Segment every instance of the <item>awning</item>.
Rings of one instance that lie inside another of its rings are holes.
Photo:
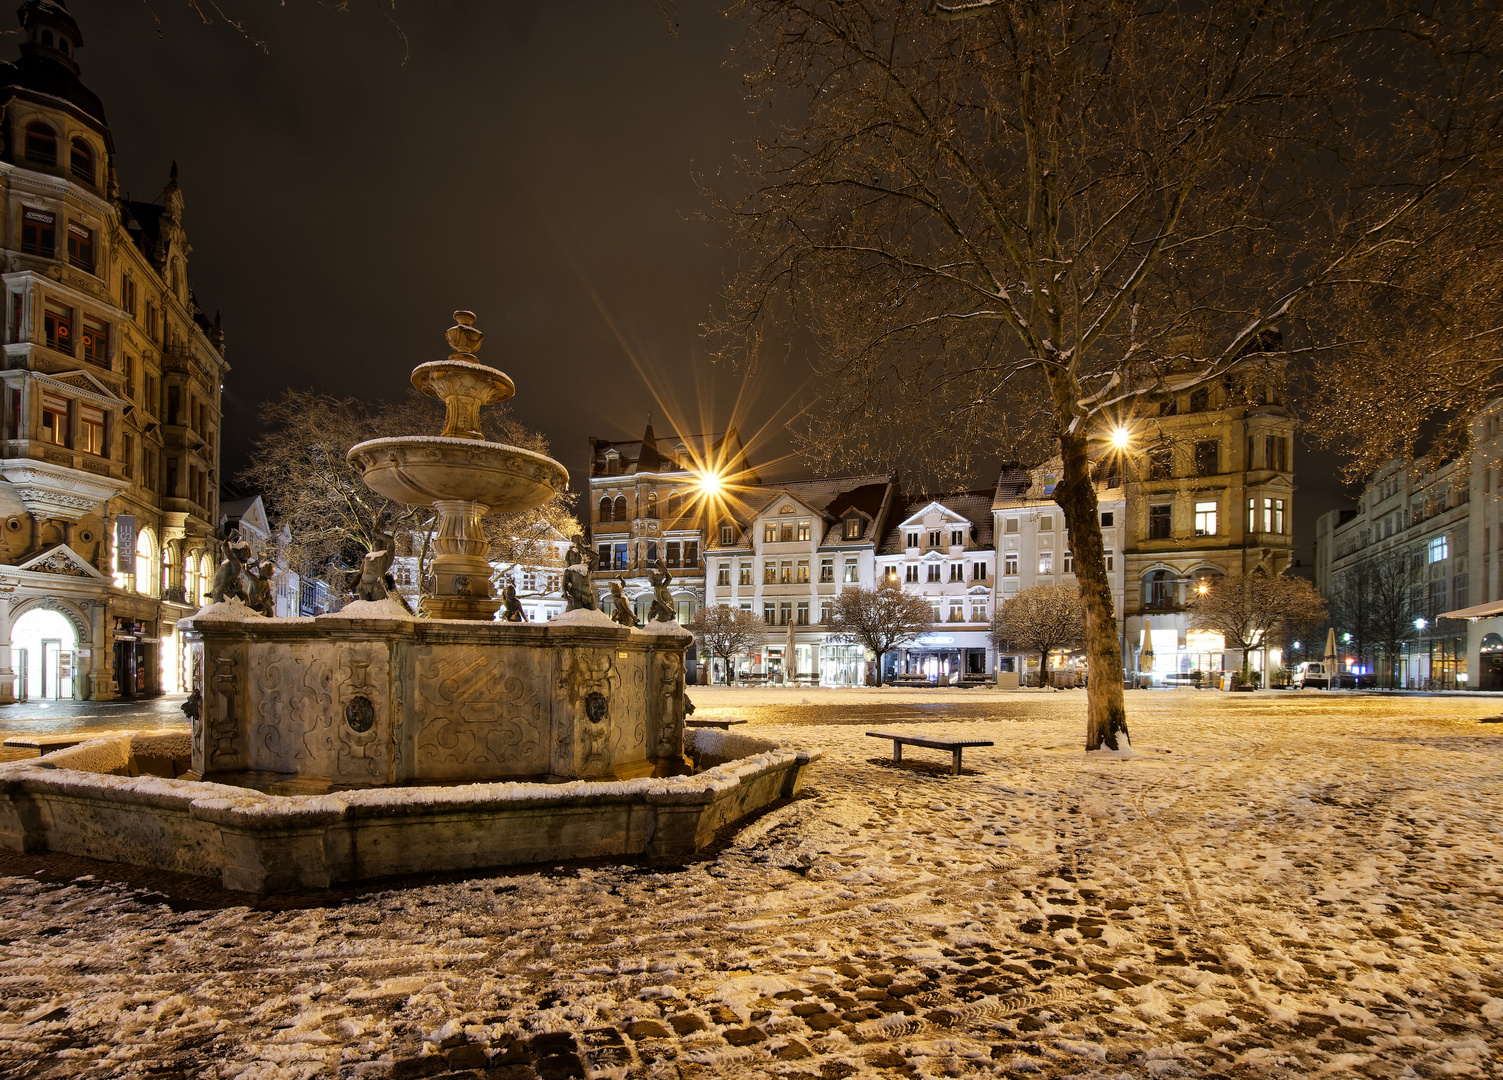
[[[1460,619],[1472,619],[1492,617],[1503,615],[1503,600],[1500,600],[1442,613],[1437,617]]]

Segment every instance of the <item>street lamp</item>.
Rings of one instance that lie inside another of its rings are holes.
[[[1126,449],[1131,439],[1131,434],[1127,428],[1119,425],[1113,428],[1111,434],[1111,443],[1114,448],[1120,451]]]
[[[1424,630],[1428,624],[1425,618],[1415,618],[1414,624],[1415,628],[1420,630]]]
[[[719,493],[723,484],[722,476],[714,472],[702,472],[699,477],[699,486],[703,496],[712,497]]]

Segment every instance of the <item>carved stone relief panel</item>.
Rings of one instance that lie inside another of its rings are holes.
[[[244,734],[244,648],[220,642],[212,642],[205,645],[207,687],[205,692],[206,726],[204,733],[208,771],[232,771],[245,767],[246,753]]]
[[[389,701],[390,659],[386,645],[348,643],[339,646],[335,761],[334,778],[341,783],[377,783],[386,781],[389,774],[388,746],[392,714]]]
[[[255,719],[250,741],[250,769],[333,777],[336,755],[333,646],[325,643],[259,643],[253,646],[251,664]]]
[[[656,679],[649,705],[654,714],[655,741],[654,756],[661,758],[677,758],[683,755],[684,725],[685,662],[683,654],[676,650],[658,650],[653,654]]]
[[[549,773],[550,711],[546,692],[551,676],[548,650],[509,647],[504,649],[447,645],[440,656],[430,647],[416,647],[416,689],[413,705],[413,774],[419,779],[457,779],[541,775]]]

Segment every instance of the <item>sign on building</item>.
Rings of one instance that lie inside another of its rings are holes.
[[[137,520],[135,516],[122,514],[116,516],[115,539],[116,561],[116,572],[129,573],[134,570]]]

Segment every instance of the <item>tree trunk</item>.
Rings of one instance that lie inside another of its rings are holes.
[[[1062,431],[1060,437],[1063,468],[1061,481],[1055,488],[1054,499],[1064,512],[1085,618],[1085,642],[1088,662],[1086,750],[1120,749],[1117,734],[1127,735],[1123,686],[1123,666],[1110,583],[1106,568],[1096,493],[1091,474],[1085,433]]]
[[[1048,676],[1047,661],[1048,649],[1041,650],[1040,659],[1040,686],[1043,687],[1049,685]]]

